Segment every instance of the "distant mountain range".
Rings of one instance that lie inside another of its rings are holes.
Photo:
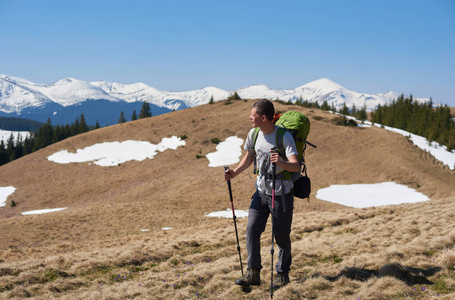
[[[242,99],[250,99],[267,98],[273,100],[277,99],[294,102],[301,99],[322,104],[324,100],[338,108],[342,107],[345,102],[348,107],[355,106],[360,109],[365,105],[368,111],[374,110],[379,105],[385,105],[400,96],[395,92],[387,92],[373,95],[351,91],[328,79],[320,79],[290,90],[282,89],[272,89],[262,84],[249,86],[232,91],[228,91],[213,87],[207,87],[202,89],[183,92],[170,92],[156,89],[143,83],[125,84],[103,81],[87,82],[72,78],[65,78],[51,84],[39,84],[20,78],[0,74],[0,116],[11,117],[16,117],[45,122],[50,118],[53,124],[64,124],[71,123],[83,113],[88,124],[94,125],[98,121],[101,126],[116,124],[122,110],[128,121],[134,109],[138,115],[144,101],[150,103],[152,114],[156,115],[208,103],[212,97],[214,101],[225,100],[236,91]],[[425,102],[430,99],[418,99]]]

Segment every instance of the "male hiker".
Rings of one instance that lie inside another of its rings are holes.
[[[249,118],[253,126],[248,135],[244,147],[247,152],[237,167],[233,170],[228,169],[224,176],[227,182],[245,170],[254,162],[256,156],[258,174],[256,182],[256,191],[251,198],[246,235],[246,244],[248,255],[248,266],[247,271],[243,278],[236,280],[235,284],[243,286],[260,285],[261,256],[260,251],[260,238],[265,228],[268,217],[272,210],[272,165],[276,163],[275,200],[275,210],[273,223],[275,239],[279,248],[278,261],[275,267],[277,275],[273,284],[275,289],[289,283],[289,273],[291,262],[291,243],[290,236],[294,201],[292,180],[283,179],[280,173],[284,170],[291,172],[300,172],[300,166],[294,140],[290,132],[285,132],[283,139],[283,145],[285,150],[284,157],[272,149],[276,146],[276,136],[277,128],[273,122],[274,112],[274,107],[272,102],[264,98],[254,103]],[[254,140],[254,131],[256,127],[260,128],[255,142]]]

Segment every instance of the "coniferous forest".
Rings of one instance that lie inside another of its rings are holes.
[[[433,107],[432,101],[425,103],[420,103],[414,100],[412,96],[405,98],[402,94],[399,98],[388,105],[378,107],[375,111],[371,113],[371,120],[372,122],[404,130],[426,138],[430,142],[434,141],[442,145],[447,146],[447,151],[455,150],[455,117],[451,115],[450,110],[447,105],[443,106]]]
[[[23,140],[19,137],[17,141],[12,134],[6,143],[0,141],[0,165],[2,165],[57,142],[61,141],[65,139],[101,127],[97,121],[95,126],[88,126],[83,113],[78,117],[73,124],[60,125],[52,126],[50,119],[44,124],[28,120],[11,118],[4,118],[0,119],[0,125],[4,130],[19,131],[29,131],[33,133]],[[151,117],[152,113],[149,103],[143,102],[139,116],[139,119]],[[127,122],[122,111],[119,119],[119,123]],[[131,120],[137,120],[138,118],[134,110]],[[36,126],[41,125],[41,127]]]
[[[2,140],[0,143],[0,165],[2,165],[38,150],[52,144],[78,134],[86,132],[92,129],[95,129],[100,127],[98,123],[94,126],[89,127],[86,122],[83,114],[71,125],[68,124],[63,126],[61,125],[52,126],[50,119],[36,131],[22,141],[19,135],[19,140],[14,139],[12,134],[6,143],[6,145]]]

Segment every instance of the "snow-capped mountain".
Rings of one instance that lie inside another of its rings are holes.
[[[126,85],[104,81],[98,81],[89,83],[98,87],[112,96],[129,103],[138,102],[147,102],[162,107],[166,107],[170,109],[180,109],[182,104],[183,106],[190,107],[208,103],[213,95],[214,101],[217,101],[225,99],[229,96],[229,92],[213,87],[207,87],[203,89],[184,92],[170,92],[159,90],[142,83],[138,83]]]
[[[241,98],[248,99],[267,98],[273,100],[277,99],[294,102],[300,99],[321,104],[325,101],[339,109],[345,102],[348,108],[354,106],[358,108],[365,106],[369,111],[374,110],[377,106],[386,104],[397,98],[400,94],[393,92],[387,92],[375,95],[354,92],[328,79],[320,79],[290,90],[282,89],[273,89],[261,84],[249,86],[232,91],[227,91],[214,87],[208,87],[201,89],[183,92],[170,92],[156,89],[144,83],[126,84],[103,81],[88,82],[68,77],[51,84],[42,84],[11,76],[0,75],[0,116],[16,116],[45,122],[48,118],[62,122],[59,118],[70,117],[82,113],[90,116],[90,112],[84,112],[93,108],[106,114],[111,111],[114,115],[107,122],[113,124],[122,110],[126,110],[126,116],[134,109],[138,111],[144,101],[152,104],[152,113],[156,115],[168,111],[182,109],[208,103],[212,97],[214,101],[223,100],[236,91]],[[99,113],[91,112],[94,117],[101,117]],[[96,119],[102,123],[106,120]],[[72,119],[65,122],[73,122]],[[94,124],[94,120],[88,120]]]

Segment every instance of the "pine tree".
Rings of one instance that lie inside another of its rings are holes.
[[[349,109],[347,107],[346,103],[343,103],[343,105],[339,112],[341,113],[339,114],[345,115],[349,115]]]
[[[227,100],[241,100],[241,98],[236,91],[235,93],[234,91],[234,94],[230,95]]]
[[[70,126],[70,136],[74,136],[78,134],[79,126],[79,118],[77,118],[74,123]]]
[[[355,116],[356,116],[357,112],[357,109],[354,103],[350,111],[350,115]]]
[[[363,108],[358,111],[357,114],[357,118],[362,121],[365,121],[367,119],[367,115],[366,104],[364,104]]]
[[[79,134],[84,133],[89,131],[89,128],[86,122],[84,114],[82,113],[80,117],[80,119],[77,132]]]
[[[325,100],[324,99],[322,106],[321,104],[321,109],[325,111],[326,111],[330,110],[330,106],[329,106],[327,101]]]
[[[9,162],[9,157],[7,152],[6,145],[5,145],[3,140],[1,140],[0,143],[0,165],[3,165]]]
[[[53,127],[51,124],[50,117],[47,122],[40,128],[36,137],[35,145],[34,146],[33,151],[36,151],[45,147],[51,144],[52,144],[53,132]]]
[[[13,133],[11,133],[10,136],[7,141],[6,148],[7,153],[9,161],[11,161],[15,159],[15,145]]]
[[[22,136],[19,134],[18,133],[17,140],[16,142],[15,140],[15,144],[14,153],[15,159],[19,158],[23,156],[23,143]]]
[[[147,118],[152,116],[151,109],[149,103],[144,101],[139,115],[139,119]]]
[[[35,142],[34,139],[34,135],[33,133],[29,136],[28,136],[24,139],[23,146],[23,154],[24,156],[33,152],[33,147]]]
[[[124,113],[125,112],[121,111],[120,116],[118,121],[119,125],[121,123],[125,123],[126,121],[125,116],[124,118]]]
[[[135,110],[133,110],[133,113],[131,119],[133,121],[138,119],[137,115]]]

